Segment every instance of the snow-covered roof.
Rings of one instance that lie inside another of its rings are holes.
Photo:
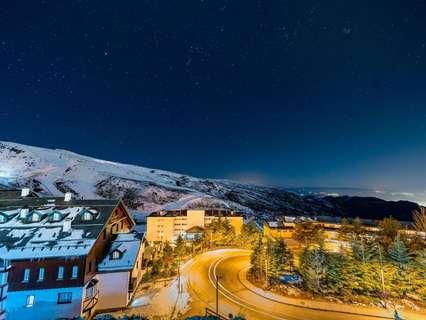
[[[205,216],[210,217],[243,217],[243,213],[238,211],[234,211],[229,209],[223,208],[204,209],[202,208],[192,208],[194,209],[174,210],[164,210],[156,212],[151,213],[148,217],[168,217],[183,216],[187,216],[189,210],[190,211],[204,211]]]
[[[103,260],[98,266],[98,271],[101,272],[128,271],[133,269],[136,262],[139,251],[144,240],[144,235],[142,236],[139,234],[132,232],[127,233],[123,233],[117,234],[117,238],[113,241],[109,252]],[[115,252],[119,252],[116,259],[113,254]]]
[[[76,256],[80,256],[88,254],[114,209],[119,204],[118,200],[72,200],[67,202],[62,198],[22,198],[5,201],[0,201],[0,212],[9,217],[6,221],[0,224],[0,256],[11,260]],[[84,221],[80,216],[87,210],[95,214],[95,219]],[[51,218],[53,213],[58,213],[62,215],[61,219],[55,220]],[[71,219],[71,230],[64,228],[64,224]],[[33,214],[37,214],[41,218],[37,221],[30,219]]]
[[[20,199],[25,198],[20,194],[22,194],[22,190],[18,189],[3,189],[0,184],[0,201],[3,200]],[[28,195],[25,197],[37,197],[37,194],[31,191],[30,191]]]
[[[203,233],[205,229],[199,226],[194,226],[190,228],[185,231],[187,233]]]

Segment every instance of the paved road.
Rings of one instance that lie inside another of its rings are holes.
[[[182,274],[186,281],[189,293],[192,299],[190,315],[203,313],[206,307],[215,310],[215,275],[221,275],[220,287],[219,306],[221,315],[227,315],[231,313],[235,315],[241,314],[250,320],[258,319],[273,320],[279,319],[298,320],[348,319],[367,320],[392,318],[390,311],[377,308],[366,308],[337,304],[319,303],[292,299],[291,303],[295,302],[296,306],[284,303],[289,301],[284,298],[280,300],[274,295],[264,296],[265,292],[256,292],[256,288],[248,287],[244,279],[244,272],[249,265],[249,252],[242,250],[218,250],[206,253],[193,260],[182,269]],[[423,315],[408,315],[403,319],[425,319]],[[343,312],[315,310],[310,307],[340,310]],[[366,314],[373,314],[377,316],[355,315],[350,312],[360,312]]]

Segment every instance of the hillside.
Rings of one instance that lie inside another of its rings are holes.
[[[332,197],[324,198],[313,196],[300,196],[281,188],[252,185],[228,180],[202,179],[166,171],[106,161],[84,156],[65,150],[39,148],[8,142],[0,142],[0,185],[11,187],[30,186],[32,190],[41,194],[61,196],[66,192],[72,192],[76,198],[123,198],[125,202],[132,210],[145,213],[160,209],[203,207],[227,207],[245,211],[250,214],[314,214],[351,215],[354,211],[348,210],[347,202]],[[394,206],[395,212],[386,211],[386,215],[390,213],[397,217],[401,214],[406,217],[416,205],[410,202],[410,206]],[[379,216],[382,212],[380,206],[375,208]],[[358,215],[364,215],[360,211]]]

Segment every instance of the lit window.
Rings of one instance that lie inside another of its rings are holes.
[[[38,281],[43,281],[45,276],[45,268],[40,268],[39,270],[38,277]]]
[[[32,222],[36,222],[40,221],[40,218],[38,214],[33,214],[31,220]]]
[[[57,278],[58,280],[62,280],[64,277],[64,267],[62,266],[61,265],[58,269],[58,273]]]
[[[55,212],[53,215],[52,220],[55,221],[59,221],[61,219],[61,215],[59,213]]]
[[[26,299],[26,306],[28,307],[32,307],[34,304],[34,297],[35,299],[34,295],[28,295]]]
[[[84,211],[83,216],[84,217],[82,217],[84,221],[91,221],[93,217],[92,213],[88,211]]]
[[[72,301],[72,292],[61,292],[63,293],[58,293],[58,299],[57,303],[60,304],[64,304],[71,303]]]
[[[75,265],[72,267],[72,278],[77,278],[78,276],[78,267],[79,266]]]
[[[0,215],[0,223],[2,223],[6,222],[6,217],[2,215]]]
[[[29,282],[30,276],[30,269],[28,268],[27,267],[24,271],[23,283],[24,282]]]
[[[113,252],[112,255],[112,259],[114,259],[115,260],[120,258],[120,254],[117,250]]]

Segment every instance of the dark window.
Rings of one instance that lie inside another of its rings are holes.
[[[90,261],[88,265],[88,271],[91,272],[92,270],[92,261]]]
[[[103,240],[106,240],[107,232],[106,227],[103,232]]]
[[[64,304],[71,303],[72,301],[72,292],[61,292],[63,293],[58,293],[58,299],[57,303],[60,304]]]

